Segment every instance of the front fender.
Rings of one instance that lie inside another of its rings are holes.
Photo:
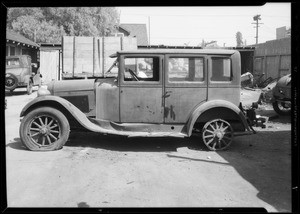
[[[20,114],[20,118],[24,116],[33,109],[37,107],[48,106],[56,106],[62,107],[67,111],[85,128],[91,131],[98,132],[106,134],[114,134],[113,131],[105,129],[94,123],[90,121],[86,115],[75,106],[67,100],[57,96],[50,95],[46,95],[46,96],[37,97],[26,105],[22,110]]]
[[[213,108],[220,107],[229,109],[236,113],[238,115],[246,130],[250,131],[250,128],[248,124],[245,116],[243,113],[237,106],[230,102],[222,100],[212,100],[200,105],[192,112],[192,113],[187,123],[187,132],[188,136],[191,136],[193,127],[196,121],[199,117],[202,114],[208,110]]]

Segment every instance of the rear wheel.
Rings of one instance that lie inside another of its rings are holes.
[[[289,102],[290,103],[278,101],[275,101],[271,104],[273,105],[273,109],[280,115],[289,115],[291,112],[291,103]]]
[[[18,82],[16,77],[15,76],[10,74],[6,74],[5,81],[5,89],[10,91],[11,93],[17,86],[17,82]]]
[[[20,137],[22,142],[29,150],[38,151],[43,151],[56,150],[61,149],[68,139],[70,130],[70,126],[68,121],[66,117],[59,110],[49,107],[40,107],[28,113],[22,120],[20,127]]]
[[[229,147],[232,142],[233,138],[233,130],[231,126],[227,121],[220,119],[215,119],[207,122],[204,126],[202,130],[202,137],[203,141],[207,147],[211,150],[215,151],[216,150],[223,150]]]

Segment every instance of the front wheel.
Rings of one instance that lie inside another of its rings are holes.
[[[203,141],[208,148],[213,151],[219,150],[223,150],[229,147],[232,142],[233,138],[233,130],[231,126],[227,121],[220,119],[215,119],[207,122],[204,126],[202,130],[202,137]]]
[[[291,112],[291,106],[290,102],[288,103],[279,101],[275,101],[271,104],[273,105],[273,109],[276,110],[274,111],[280,115],[289,115]]]
[[[40,107],[28,113],[22,120],[19,131],[21,140],[23,144],[30,150],[35,151],[48,151],[61,149],[68,139],[70,130],[69,122],[62,112],[56,109],[49,107]]]

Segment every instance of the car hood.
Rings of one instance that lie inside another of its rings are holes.
[[[286,75],[280,78],[277,83],[276,86],[277,87],[290,88],[291,86],[291,74],[287,75]]]
[[[82,91],[93,90],[95,81],[94,79],[90,79],[86,80],[84,79],[82,80],[69,80],[53,81],[48,84],[47,83],[47,88],[50,92],[50,93],[55,95],[55,93],[60,92],[80,91]]]

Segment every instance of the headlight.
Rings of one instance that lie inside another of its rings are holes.
[[[49,90],[48,91],[47,86],[44,85],[40,87],[37,92],[37,97],[48,95],[50,95],[51,94]]]

